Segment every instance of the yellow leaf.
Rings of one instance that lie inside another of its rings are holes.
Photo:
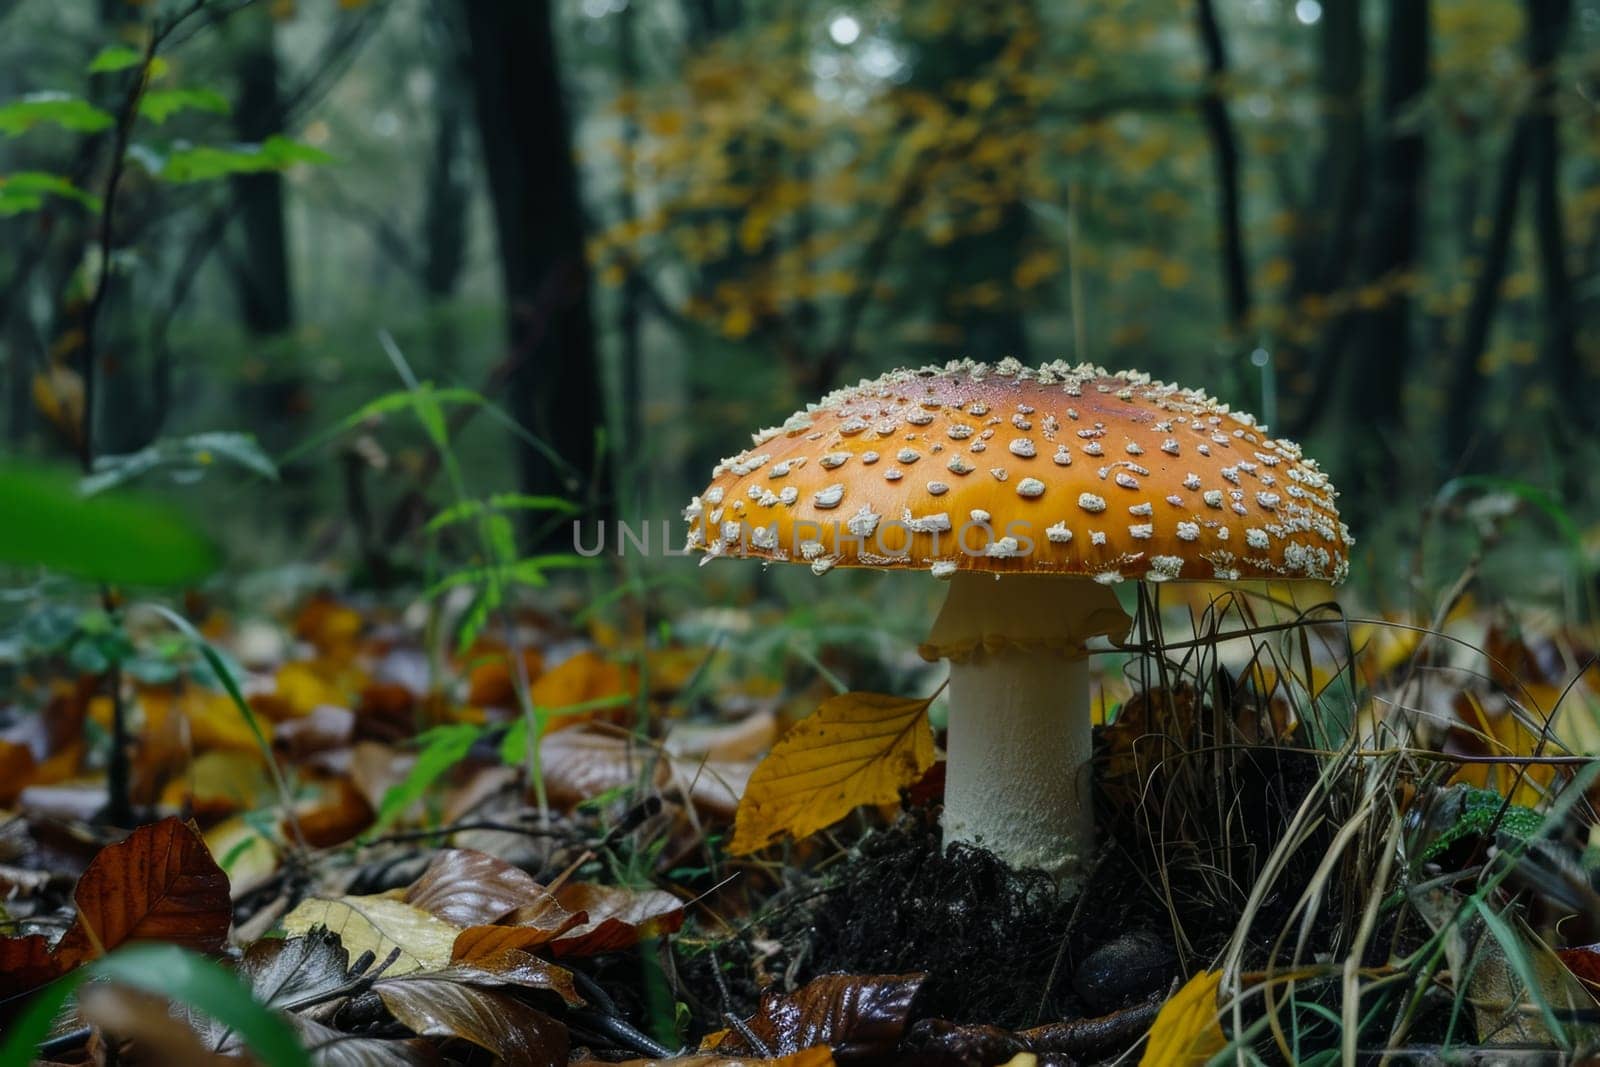
[[[830,698],[812,715],[788,732],[754,771],[739,806],[730,851],[743,855],[764,847],[784,834],[802,838],[843,818],[857,806],[893,803],[902,789],[918,780],[933,764],[934,746],[928,715],[931,699],[910,699],[882,694],[852,692]]]
[[[289,936],[300,936],[319,924],[339,935],[343,945],[354,957],[370,949],[381,964],[397,947],[400,952],[394,963],[383,972],[387,976],[442,969],[449,964],[459,928],[403,901],[386,896],[347,896],[337,899],[307,899],[281,920]]]
[[[1140,1067],[1197,1067],[1225,1048],[1227,1041],[1218,1022],[1217,996],[1222,972],[1201,972],[1192,977],[1161,1009],[1150,1031],[1148,1043]]]

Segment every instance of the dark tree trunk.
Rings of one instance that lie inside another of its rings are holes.
[[[430,302],[430,345],[435,366],[449,366],[458,341],[446,304],[455,296],[466,260],[468,237],[468,212],[471,192],[462,158],[471,105],[468,78],[469,58],[457,6],[447,0],[440,0],[434,6],[432,45],[435,51],[435,129],[428,162],[421,240],[423,253],[421,285]]]
[[[931,252],[926,275],[936,327],[936,339],[926,348],[925,357],[935,362],[962,356],[991,361],[1010,356],[1027,360],[1029,349],[1026,327],[1012,279],[1028,236],[1028,218],[1023,205],[1014,198],[1001,209],[1000,219],[992,230],[960,236]],[[979,78],[992,77],[1018,24],[1037,35],[1037,15],[1031,0],[988,0],[970,5],[948,30],[920,45],[914,60],[912,84],[949,99],[959,99],[958,89]],[[1022,105],[1002,82],[1000,99],[990,106],[996,111],[1016,113]],[[980,287],[997,286],[1000,297],[988,303],[969,299]],[[985,177],[974,166],[971,177],[980,181]],[[989,180],[1003,181],[997,174]]]
[[[232,180],[236,222],[226,251],[241,321],[247,333],[263,348],[259,362],[269,369],[262,380],[241,385],[239,403],[268,451],[281,452],[301,440],[311,405],[310,395],[299,372],[269,352],[273,341],[288,333],[295,323],[283,179],[277,172],[237,175]],[[281,92],[273,19],[265,8],[246,9],[226,25],[235,38],[235,63],[238,79],[234,115],[235,133],[240,140],[251,144],[285,132],[286,117]],[[283,520],[294,525],[306,519],[308,502],[297,492],[289,497]],[[305,482],[305,470],[292,466],[283,472],[286,482],[295,487]]]
[[[1498,177],[1490,233],[1478,258],[1480,262],[1452,366],[1446,407],[1449,414],[1445,426],[1445,461],[1460,468],[1470,464],[1469,451],[1479,428],[1478,410],[1484,375],[1479,366],[1487,344],[1509,259],[1522,181],[1528,153],[1530,125],[1526,116],[1516,121],[1506,146]]]
[[[1566,261],[1565,233],[1559,181],[1560,152],[1554,67],[1571,18],[1571,0],[1528,0],[1528,62],[1537,84],[1529,118],[1529,176],[1533,184],[1533,218],[1542,288],[1543,333],[1541,359],[1547,379],[1555,391],[1556,432],[1569,441],[1577,436],[1581,419],[1592,418],[1592,400],[1584,394],[1587,384],[1576,346],[1576,309],[1573,288]]]
[[[282,177],[274,171],[236,176],[233,180],[239,225],[239,247],[234,258],[234,278],[242,320],[251,334],[267,337],[287,332],[294,322]],[[237,18],[241,37],[236,62],[240,86],[234,112],[235,133],[244,142],[258,142],[285,131],[272,20],[266,10],[243,11]]]
[[[512,414],[523,427],[554,449],[558,459],[524,443],[518,444],[522,486],[528,491],[585,500],[603,511],[610,507],[609,478],[597,450],[596,433],[604,424],[600,370],[591,315],[582,216],[565,107],[558,75],[550,0],[476,0],[463,6],[468,29],[479,128],[497,225],[508,325]]]
[[[637,266],[630,266],[620,289],[618,314],[621,411],[618,421],[623,446],[635,457],[643,457],[642,287]],[[619,217],[629,224],[638,217],[636,158],[640,131],[637,119],[637,95],[639,88],[639,64],[637,50],[635,5],[630,3],[617,17],[619,90],[630,103],[623,118],[621,163],[622,173],[618,197]]]
[[[1236,342],[1242,338],[1248,326],[1251,308],[1248,268],[1240,215],[1240,163],[1236,135],[1222,92],[1222,83],[1229,71],[1225,42],[1211,0],[1196,0],[1195,10],[1197,29],[1207,60],[1207,88],[1201,99],[1200,110],[1212,147],[1218,190],[1218,230],[1228,329]]]
[[[1345,436],[1345,477],[1352,482],[1355,502],[1397,500],[1400,457],[1389,445],[1402,434],[1405,418],[1402,394],[1414,356],[1410,291],[1419,256],[1420,199],[1425,163],[1425,140],[1420,127],[1405,121],[1421,99],[1428,83],[1430,58],[1430,5],[1424,0],[1389,0],[1380,113],[1384,131],[1377,162],[1376,197],[1362,263],[1362,286],[1385,294],[1378,306],[1359,312],[1354,331],[1355,351],[1347,366],[1344,415],[1362,430]]]

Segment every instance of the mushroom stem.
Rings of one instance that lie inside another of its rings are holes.
[[[1108,587],[1087,579],[1029,575],[995,576],[965,571],[954,576],[941,612],[920,652],[927,659],[950,659],[950,724],[948,737],[944,819],[946,841],[967,841],[990,849],[1013,866],[1042,868],[1070,888],[1093,847],[1090,692],[1085,643],[1092,636],[1125,633],[1131,622]]]
[[[1091,738],[1087,660],[1085,655],[1031,654],[1008,649],[995,653],[979,651],[968,658],[950,663],[950,701],[944,817],[945,840],[974,843],[990,849],[1014,867],[1040,867],[1065,884],[1093,848],[1094,834],[1090,768]]]

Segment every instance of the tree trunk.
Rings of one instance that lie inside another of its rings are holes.
[[[609,479],[597,449],[596,433],[604,425],[599,364],[591,315],[581,207],[556,59],[551,0],[476,0],[463,6],[470,44],[478,122],[498,233],[511,360],[511,412],[520,425],[554,450],[555,457],[524,442],[517,446],[522,485],[527,492],[559,494],[607,510],[610,506]]]
[[[291,330],[295,322],[283,178],[274,171],[232,177],[236,222],[227,256],[242,324],[249,335],[264,347]],[[265,8],[246,9],[226,25],[236,42],[237,96],[234,107],[235,134],[242,142],[255,143],[285,132],[285,114],[280,88],[273,19]],[[259,362],[269,369],[261,381],[242,384],[240,402],[269,453],[285,450],[301,438],[311,399],[300,374],[264,353]],[[293,523],[305,518],[305,501],[291,498],[285,518]],[[304,480],[294,469],[283,472],[292,485]]]
[[[1348,361],[1343,415],[1362,430],[1345,435],[1345,477],[1352,482],[1352,501],[1392,501],[1400,484],[1399,456],[1389,445],[1404,432],[1403,392],[1414,352],[1410,292],[1418,258],[1421,189],[1425,163],[1425,140],[1419,127],[1406,121],[1426,90],[1429,76],[1430,5],[1424,0],[1389,0],[1381,104],[1384,137],[1380,144],[1375,185],[1376,198],[1362,264],[1362,288],[1382,295],[1381,302],[1357,313],[1354,356]]]
[[[1223,83],[1229,71],[1225,45],[1211,0],[1196,0],[1197,28],[1207,61],[1207,89],[1200,101],[1200,111],[1212,146],[1218,189],[1218,228],[1228,330],[1236,344],[1242,339],[1249,324],[1251,300],[1247,261],[1241,224],[1239,154],[1234,129],[1223,95]]]
[[[456,294],[466,259],[470,191],[462,158],[471,105],[467,79],[469,62],[463,30],[455,5],[443,0],[435,4],[433,20],[435,60],[435,129],[429,156],[421,239],[423,253],[421,285],[430,303],[430,344],[435,366],[449,366],[458,341],[447,304]]]
[[[1547,381],[1555,391],[1556,433],[1568,442],[1579,435],[1580,420],[1592,417],[1592,402],[1585,392],[1586,382],[1576,344],[1576,309],[1573,288],[1566,261],[1565,232],[1559,182],[1560,153],[1554,66],[1571,18],[1571,0],[1528,0],[1528,62],[1537,85],[1529,119],[1529,176],[1533,184],[1533,218],[1542,288],[1543,333],[1541,359]]]

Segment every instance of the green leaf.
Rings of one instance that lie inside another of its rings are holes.
[[[228,115],[231,111],[231,105],[225,97],[215,90],[203,88],[174,88],[145,91],[139,102],[139,114],[158,124],[163,123],[174,114],[187,110],[198,110],[220,115]]]
[[[129,482],[157,469],[168,468],[174,480],[189,482],[197,480],[221,459],[269,480],[278,480],[277,467],[260,447],[253,435],[230,432],[204,432],[181,438],[165,439],[133,453],[100,457],[96,460],[94,473],[81,481],[79,488],[86,495],[93,495]]]
[[[74,132],[91,133],[106,129],[115,123],[111,114],[83,100],[62,92],[46,91],[31,94],[0,108],[0,133],[16,136],[42,124],[54,124]]]
[[[486,500],[466,500],[446,508],[429,521],[425,528],[426,532],[433,533],[443,528],[481,515],[488,511],[498,512],[518,510],[555,511],[567,514],[575,514],[581,510],[577,505],[560,497],[506,493],[493,495]]]
[[[152,152],[140,155],[139,160],[147,168],[154,162],[158,167],[150,173],[162,180],[178,183],[209,181],[237,174],[281,171],[297,164],[323,164],[332,162],[332,157],[316,149],[275,135],[260,144],[236,144],[224,147],[179,144],[163,157]]]
[[[26,171],[0,176],[0,216],[13,215],[42,208],[46,196],[56,196],[75,201],[96,214],[101,210],[101,199],[80,189],[64,176],[43,172]]]
[[[432,728],[418,737],[423,746],[418,758],[405,780],[389,788],[381,802],[377,820],[367,836],[377,835],[420,798],[434,782],[464,757],[484,731],[481,727],[471,724],[455,724]]]
[[[15,1064],[32,1062],[54,1019],[66,1002],[86,980],[104,979],[154,993],[198,1010],[237,1032],[267,1067],[308,1067],[310,1061],[289,1025],[275,1013],[254,1000],[250,992],[233,973],[213,961],[172,945],[144,943],[126,946],[50,984],[34,997],[21,1017],[7,1029],[5,1042],[0,1048],[0,1063]]]
[[[123,45],[111,45],[102,49],[90,62],[87,68],[88,73],[109,73],[128,69],[140,65],[145,57],[142,52]]]
[[[0,563],[47,568],[93,580],[128,585],[180,585],[198,580],[216,567],[217,553],[211,542],[178,513],[153,501],[130,495],[89,499],[78,493],[69,474],[18,464],[0,465]]]

